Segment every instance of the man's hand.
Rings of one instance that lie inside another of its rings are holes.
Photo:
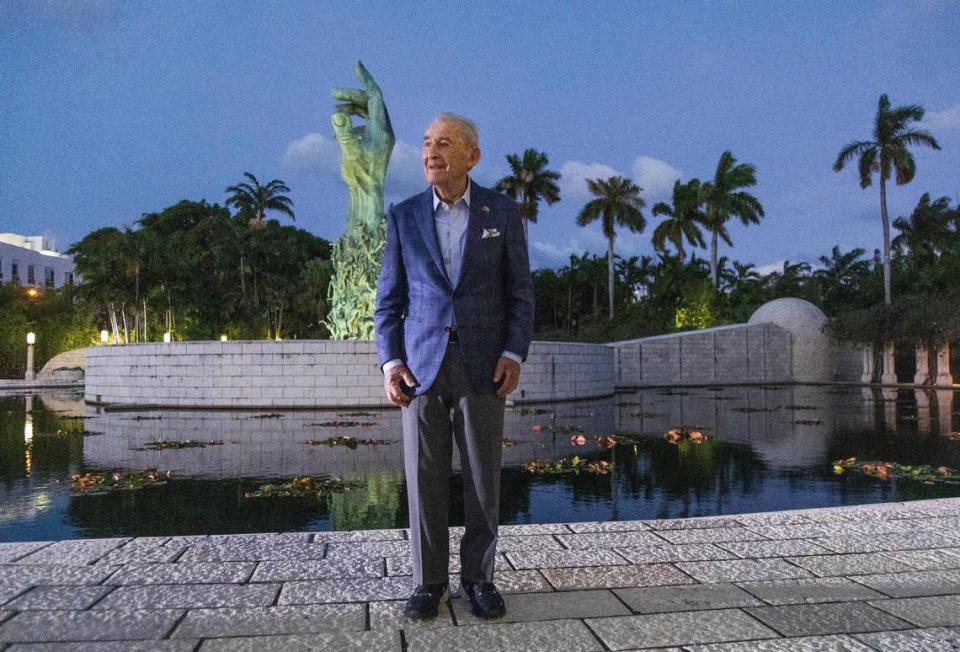
[[[402,383],[411,389],[416,385],[416,381],[407,367],[401,364],[390,369],[384,374],[384,389],[389,401],[394,405],[402,407],[407,407],[412,400],[412,396],[404,392],[402,387]]]
[[[495,368],[494,383],[501,383],[497,391],[497,396],[501,398],[505,397],[516,389],[519,383],[520,373],[520,364],[514,360],[507,357],[501,356]]]

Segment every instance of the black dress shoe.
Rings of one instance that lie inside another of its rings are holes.
[[[448,587],[446,583],[418,585],[407,601],[403,612],[405,617],[419,620],[432,618],[437,616],[439,603],[449,599]]]
[[[472,613],[476,616],[483,619],[490,619],[499,617],[505,614],[506,610],[505,604],[503,599],[493,583],[477,583],[466,581],[461,581],[462,588],[472,606]]]

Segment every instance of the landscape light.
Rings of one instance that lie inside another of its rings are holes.
[[[100,340],[102,344],[107,344],[109,340],[109,332],[105,329],[104,329],[100,331]]]
[[[168,344],[171,340],[171,334],[169,331],[164,333],[163,338],[163,342]]]
[[[223,342],[227,341],[228,339],[227,335],[223,334],[220,337],[220,341]]]
[[[34,332],[28,332],[26,336],[26,340],[27,344],[31,345],[35,344],[36,340],[36,337]]]

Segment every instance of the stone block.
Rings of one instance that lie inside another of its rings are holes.
[[[587,621],[590,627],[610,649],[619,650],[638,648],[676,646],[706,643],[771,638],[777,638],[777,633],[737,609],[719,609],[706,611],[693,611],[591,619]]]
[[[35,611],[21,612],[0,626],[0,641],[13,643],[20,642],[94,641],[160,639],[171,629],[184,612],[176,609],[155,609],[145,610],[117,609],[112,610],[60,611]]]
[[[774,605],[807,604],[826,602],[843,602],[881,598],[882,595],[849,579],[841,577],[829,577],[825,578],[803,579],[756,582],[741,582],[739,586],[769,604]]]
[[[671,586],[619,589],[614,591],[634,612],[644,614],[699,610],[703,609],[734,608],[750,606],[763,606],[762,602],[742,589],[732,584],[718,584]]]
[[[272,604],[280,587],[278,584],[256,584],[248,585],[226,584],[182,584],[176,585],[124,586],[119,587],[95,605],[94,609],[114,610],[123,608],[144,609],[240,607],[268,606]]]
[[[545,652],[556,650],[561,641],[564,649],[585,652],[599,651],[604,649],[583,622],[578,620],[554,620],[547,622],[534,622],[503,624],[493,624],[477,627],[458,627],[418,628],[405,632],[409,650],[413,652],[427,650],[457,650],[463,652],[487,652],[493,650],[500,652],[527,652],[540,651]]]
[[[590,567],[545,569],[541,571],[553,587],[562,591],[576,589],[633,587],[693,583],[690,577],[668,564],[653,564],[638,566],[634,565],[622,566],[594,566]]]
[[[799,636],[864,632],[906,628],[908,623],[887,613],[861,602],[811,604],[745,608],[746,612],[786,636]]]
[[[330,605],[300,605],[293,607],[191,609],[171,637],[188,639],[245,636],[264,636],[284,634],[302,634],[332,631],[361,631],[365,628],[365,605],[355,603]]]

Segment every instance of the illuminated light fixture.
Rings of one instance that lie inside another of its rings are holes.
[[[39,294],[36,288],[31,287],[26,290],[27,295],[31,297],[35,297]]]
[[[170,343],[171,339],[171,334],[169,331],[164,333],[163,338],[163,342],[166,343]]]
[[[105,329],[100,331],[100,340],[102,344],[107,344],[109,341],[109,332]]]
[[[34,332],[28,332],[26,336],[26,340],[27,344],[31,345],[35,344],[36,340],[36,336]]]
[[[227,335],[223,334],[220,337],[220,341],[223,342],[229,341]]]
[[[36,341],[36,336],[34,332],[29,332],[26,334],[27,350],[27,354],[26,369],[24,377],[25,380],[35,380],[34,365],[34,345]]]

